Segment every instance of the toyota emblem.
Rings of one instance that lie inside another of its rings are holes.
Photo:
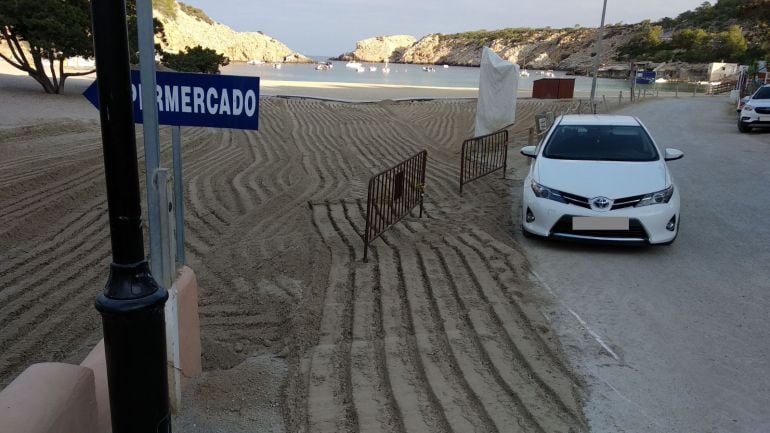
[[[608,210],[612,202],[613,201],[608,198],[604,197],[597,197],[591,200],[591,202],[594,208],[598,210]]]

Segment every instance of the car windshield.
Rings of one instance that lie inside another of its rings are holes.
[[[770,99],[770,87],[761,87],[752,97],[752,99]]]
[[[543,157],[555,159],[585,160],[608,161],[656,161],[659,157],[657,150],[651,139],[643,128],[639,126],[585,125],[558,125],[552,134],[543,152]]]

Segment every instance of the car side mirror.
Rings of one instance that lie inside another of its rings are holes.
[[[665,161],[670,161],[677,160],[683,158],[684,154],[683,152],[677,149],[672,148],[669,148],[665,149]]]
[[[526,146],[522,148],[521,147],[520,153],[525,156],[532,158],[536,158],[537,156],[537,150],[536,146]]]

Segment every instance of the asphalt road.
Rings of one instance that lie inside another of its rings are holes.
[[[686,158],[668,163],[682,194],[681,231],[673,246],[633,248],[579,245],[523,239],[536,275],[560,302],[552,319],[573,364],[587,377],[590,395],[586,403],[586,412],[593,432],[761,433],[770,431],[770,131],[739,134],[735,124],[736,117],[725,97],[688,97],[644,102],[624,109],[620,114],[636,115],[645,123],[660,146],[683,150]]]

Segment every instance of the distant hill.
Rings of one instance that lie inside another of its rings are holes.
[[[631,61],[706,63],[716,61],[748,62],[770,57],[770,0],[719,0],[713,5],[707,2],[692,11],[687,11],[674,18],[665,18],[654,23],[648,20],[637,24],[616,24],[606,26],[600,64],[607,65],[615,64],[626,65]],[[393,37],[383,36],[359,41],[354,52],[341,55],[341,59],[354,58],[358,60],[377,62],[385,58],[393,62],[476,66],[480,63],[482,47],[488,46],[500,56],[525,68],[553,69],[566,70],[581,74],[590,70],[594,63],[597,29],[576,27],[560,29],[511,28],[491,31],[483,30],[453,34],[430,34],[407,46],[401,45],[386,52],[382,50]]]
[[[488,46],[500,56],[525,68],[555,69],[585,72],[593,65],[593,49],[597,35],[597,29],[585,28],[550,29],[510,28],[493,31],[485,30],[445,35],[441,34],[432,34],[424,37],[410,45],[392,51],[389,56],[389,61],[407,63],[476,66],[480,63],[482,48]],[[605,44],[607,48],[602,56],[602,62],[611,62],[615,54],[615,48],[627,43],[635,33],[636,26],[621,25],[607,27],[605,35]],[[365,55],[369,50],[363,49],[371,39],[357,42],[357,50],[340,58],[345,58],[353,56],[358,60],[367,61],[382,61],[382,53],[378,52],[376,58],[369,58]],[[387,40],[388,36],[376,38]]]
[[[278,62],[308,63],[313,61],[305,56],[294,51],[279,41],[261,32],[237,32],[227,26],[216,22],[205,14],[203,10],[172,0],[154,1],[155,15],[163,24],[165,32],[165,40],[160,41],[163,51],[174,52],[184,51],[185,47],[200,45],[214,50],[225,55],[232,61],[243,61],[258,60],[271,63]]]

